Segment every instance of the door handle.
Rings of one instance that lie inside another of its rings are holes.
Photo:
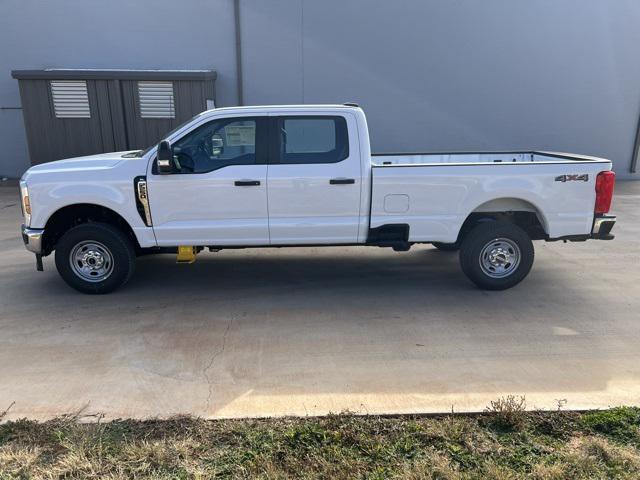
[[[258,186],[262,183],[261,182],[256,180],[238,180],[234,182],[235,187],[236,186]]]
[[[332,185],[338,185],[355,184],[355,179],[344,178],[341,178],[337,179],[330,179],[329,183]]]

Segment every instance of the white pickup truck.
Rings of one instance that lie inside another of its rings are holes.
[[[610,161],[592,157],[542,152],[391,154],[371,155],[366,117],[358,105],[350,104],[222,108],[203,112],[171,132],[159,144],[142,151],[120,152],[58,161],[34,166],[26,172],[20,183],[24,221],[22,232],[26,248],[36,254],[37,268],[42,270],[42,257],[55,251],[55,264],[61,276],[71,286],[84,293],[108,293],[125,283],[133,274],[137,254],[176,252],[178,262],[192,262],[205,247],[214,252],[224,248],[321,245],[355,245],[389,247],[402,252],[419,243],[430,243],[442,250],[460,250],[460,264],[465,274],[481,288],[499,290],[516,285],[528,274],[534,259],[533,240],[563,240],[610,239],[615,217],[609,214],[615,178]]]

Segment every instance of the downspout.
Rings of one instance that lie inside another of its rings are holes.
[[[236,76],[238,104],[240,106],[244,105],[243,86],[242,52],[241,45],[241,36],[240,13],[240,0],[234,0],[234,11],[235,33],[235,42],[236,64]]]
[[[640,154],[640,121],[639,121],[636,134],[633,152],[633,154],[630,165],[630,173],[636,173],[637,164],[638,162],[638,158]]]

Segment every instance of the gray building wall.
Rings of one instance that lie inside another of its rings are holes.
[[[245,104],[358,102],[365,108],[369,121],[374,152],[542,149],[597,155],[613,159],[618,176],[627,178],[640,111],[640,65],[636,53],[640,44],[640,3],[636,0],[459,0],[453,1],[431,0],[240,0]],[[64,68],[214,69],[218,72],[217,93],[219,106],[236,104],[233,0],[158,0],[151,2],[61,0],[57,2],[14,0],[0,3],[0,107],[19,106],[17,81],[10,78],[11,69]],[[29,166],[20,110],[0,110],[0,140],[9,154],[0,161],[0,174],[18,176]]]

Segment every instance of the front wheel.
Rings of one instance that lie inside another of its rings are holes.
[[[534,251],[533,244],[528,234],[521,228],[511,223],[498,221],[491,221],[477,226],[466,235],[461,245],[460,252],[460,263],[463,271],[478,287],[489,290],[504,290],[516,285],[526,277],[532,266],[534,258]]]
[[[86,223],[72,228],[61,237],[56,246],[55,261],[58,272],[68,285],[83,293],[96,294],[110,293],[128,281],[133,273],[135,265],[135,251],[131,241],[123,232],[109,224],[99,223]]]

